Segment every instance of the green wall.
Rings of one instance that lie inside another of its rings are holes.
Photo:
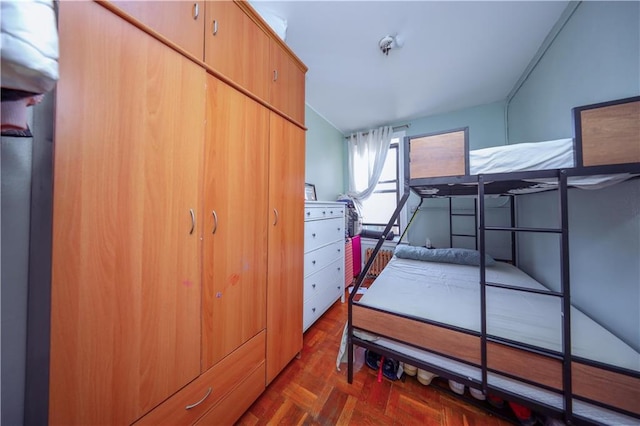
[[[318,201],[335,201],[345,190],[345,183],[344,164],[346,164],[346,155],[344,135],[308,106],[305,106],[305,117],[307,129],[306,138],[305,182],[315,184]]]

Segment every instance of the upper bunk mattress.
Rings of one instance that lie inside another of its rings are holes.
[[[479,332],[481,324],[479,281],[479,267],[471,266],[403,259],[394,256],[358,303],[396,313],[437,322]],[[560,298],[546,295],[487,287],[487,333],[504,338],[559,352],[562,352],[562,319]],[[631,347],[577,309],[571,308],[572,355],[640,372],[640,354]],[[486,268],[486,281],[528,288],[547,289],[522,271],[508,263],[499,262],[494,266]]]
[[[504,173],[575,168],[574,142],[572,138],[566,138],[550,141],[522,143],[510,145],[505,145],[469,151],[469,171],[471,175],[498,173]],[[624,181],[634,176],[628,173],[612,175],[569,176],[568,185],[583,189],[598,189]],[[541,190],[550,189],[556,186],[558,182],[541,179],[531,179],[530,181],[540,184],[535,187],[513,191],[515,193],[537,192]]]

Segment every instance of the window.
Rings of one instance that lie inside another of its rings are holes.
[[[362,211],[363,229],[378,231],[383,231],[391,218],[396,209],[402,195],[403,160],[403,148],[402,143],[405,132],[398,132],[393,135],[382,173],[373,193],[369,198],[362,203]],[[395,235],[398,236],[403,228],[406,216],[403,211],[392,228]]]

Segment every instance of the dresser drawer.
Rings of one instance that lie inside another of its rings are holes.
[[[340,240],[315,250],[309,252],[304,255],[304,276],[306,277],[321,270],[337,259],[342,258],[344,250],[344,242]]]
[[[344,242],[345,235],[344,232],[344,228],[345,224],[343,218],[337,218],[335,219],[323,220],[319,221],[305,222],[305,235],[304,239],[305,245],[304,249],[305,253],[327,244],[338,240]]]
[[[322,293],[326,288],[330,287],[339,291],[338,288],[343,286],[344,263],[342,258],[336,260],[321,270],[309,276],[305,277],[304,282],[304,301],[306,301],[320,293]]]
[[[203,415],[212,407],[225,398],[231,389],[244,379],[260,365],[264,366],[265,356],[265,331],[262,331],[189,384],[139,420],[135,425],[159,425],[192,424]],[[265,378],[263,369],[262,380],[262,390],[265,385]]]
[[[311,206],[307,205],[305,208],[305,221],[312,220],[324,219],[333,218],[344,218],[345,206],[343,205],[325,205]]]
[[[238,384],[236,388],[232,389],[221,401],[202,417],[196,424],[197,426],[210,425],[215,426],[232,425],[237,421],[265,389],[265,364],[263,363],[251,373],[245,380]]]
[[[304,302],[303,311],[303,331],[306,331],[308,327],[312,324],[337,300],[342,296],[343,290],[336,285],[334,286],[328,286],[319,292],[313,297]]]

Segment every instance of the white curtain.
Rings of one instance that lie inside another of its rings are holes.
[[[359,205],[372,194],[379,179],[386,159],[393,133],[392,127],[387,126],[371,130],[365,133],[361,132],[351,135],[347,142],[348,146],[349,176],[349,189],[347,195]]]

